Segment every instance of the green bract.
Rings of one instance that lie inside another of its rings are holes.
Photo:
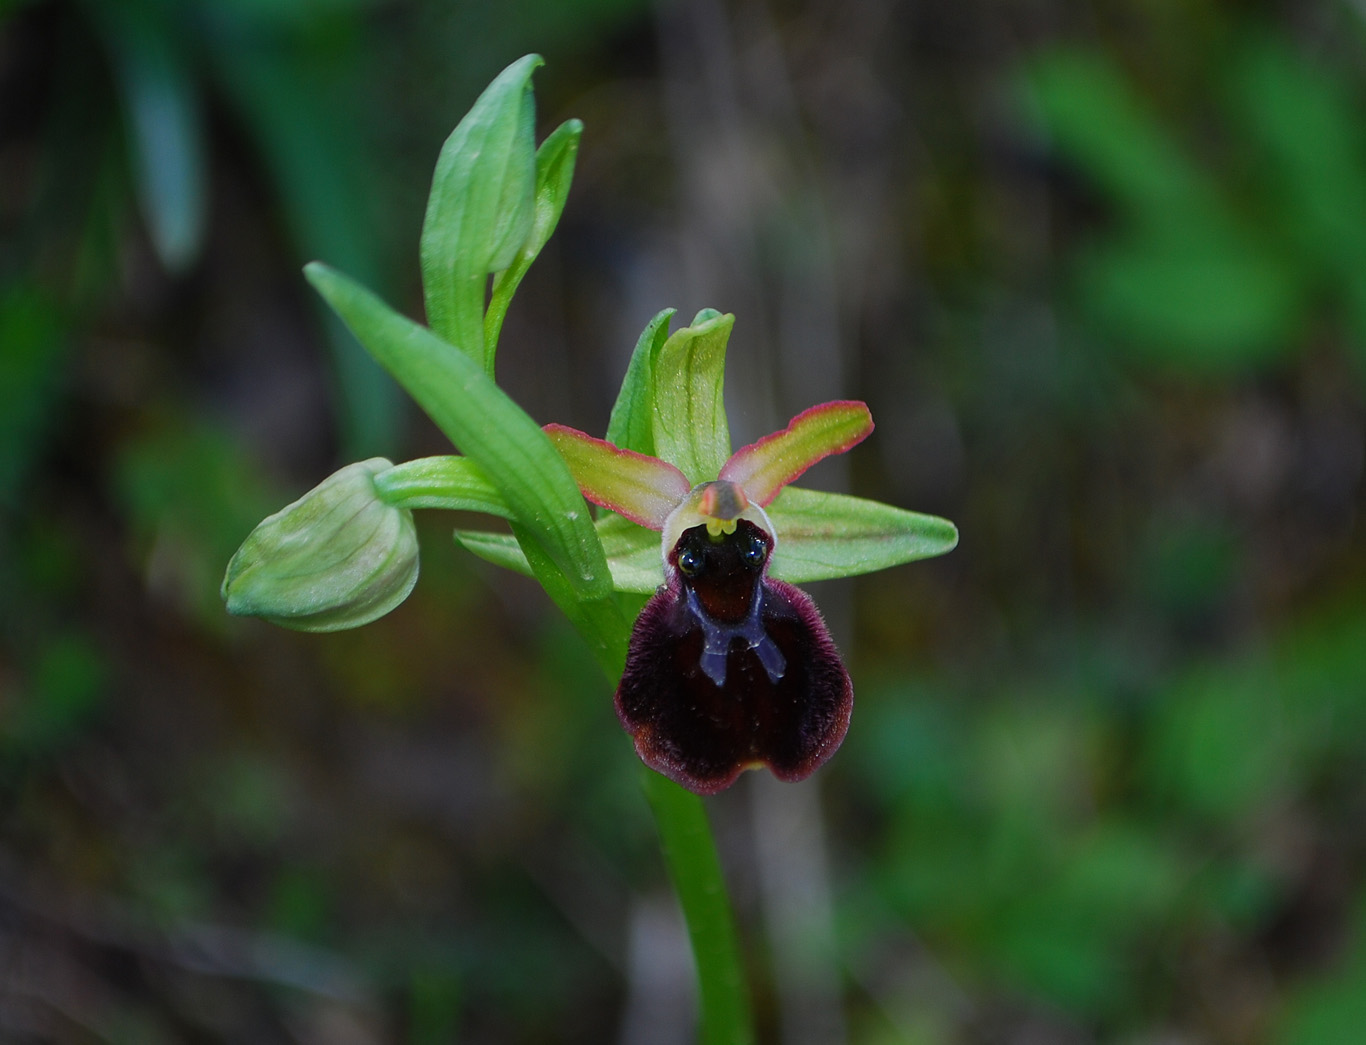
[[[260,617],[294,629],[324,632],[356,627],[386,614],[406,598],[418,577],[418,545],[411,512],[384,502],[376,491],[375,476],[393,468],[386,459],[376,458],[344,467],[296,501],[258,524],[230,561],[221,589],[230,613]]]
[[[582,129],[580,120],[568,120],[549,135],[535,153],[535,187],[532,219],[529,231],[511,262],[498,272],[493,282],[485,323],[486,368],[492,371],[492,346],[496,346],[507,309],[522,278],[549,239],[559,221],[572,180]]]
[[[420,249],[426,310],[432,330],[492,371],[493,351],[484,338],[484,291],[488,275],[511,266],[532,229],[536,175],[534,136],[534,101],[530,82],[533,71],[543,63],[539,56],[529,55],[510,66],[491,83],[444,144],[437,162],[422,231]]]

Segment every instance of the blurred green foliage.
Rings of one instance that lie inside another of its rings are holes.
[[[1049,51],[1031,63],[1026,79],[1028,100],[1061,157],[1077,166],[1115,209],[1114,229],[1087,246],[1074,262],[1078,306],[1100,325],[1102,336],[1149,364],[1177,372],[1229,376],[1263,369],[1290,351],[1325,297],[1353,333],[1352,345],[1366,341],[1360,304],[1366,279],[1366,248],[1356,230],[1366,218],[1366,142],[1361,131],[1364,115],[1348,72],[1298,52],[1292,40],[1250,24],[1233,29],[1209,57],[1208,117],[1219,122],[1219,141],[1194,140],[1195,121],[1173,127],[1134,89],[1116,56],[1092,49]]]
[[[662,878],[632,759],[591,656],[529,586],[499,577],[449,542],[445,523],[423,530],[424,578],[398,613],[352,636],[288,636],[222,615],[216,589],[227,558],[259,518],[353,455],[446,452],[445,444],[335,355],[297,267],[320,255],[420,314],[413,244],[439,143],[483,83],[518,53],[544,52],[538,137],[572,114],[587,125],[563,226],[507,315],[499,373],[538,417],[601,431],[634,333],[664,305],[735,310],[737,365],[767,324],[731,265],[747,270],[777,315],[815,299],[783,266],[817,251],[816,198],[831,228],[848,394],[868,397],[878,424],[850,488],[955,518],[964,542],[949,560],[854,583],[852,617],[832,615],[859,701],[847,745],[823,772],[844,1012],[853,1042],[1178,1041],[1331,1045],[1356,1041],[1366,1002],[1366,551],[1361,528],[1366,431],[1365,26],[1352,5],[1112,2],[1091,6],[897,3],[677,4],[216,3],[30,1],[0,5],[0,640],[0,969],[0,1039],[26,1041],[609,1041],[641,982],[626,941]],[[744,788],[714,804],[757,969],[765,966]],[[764,432],[761,412],[814,365],[776,346],[783,381],[768,389],[730,382],[732,421]],[[687,273],[711,268],[737,300],[688,300]],[[778,985],[759,977],[764,1040],[777,1040]]]

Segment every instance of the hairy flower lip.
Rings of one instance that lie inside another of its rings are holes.
[[[675,568],[643,609],[633,631],[625,668],[613,702],[620,720],[645,764],[699,795],[712,795],[730,786],[744,771],[764,766],[785,782],[805,779],[832,756],[847,732],[853,705],[853,685],[815,604],[803,590],[767,576],[767,558],[758,565],[739,556],[746,524],[752,536],[759,524],[738,520],[735,532],[715,538],[692,536],[694,552],[701,551],[702,568],[687,573]],[[752,575],[755,601],[747,607],[735,595]]]

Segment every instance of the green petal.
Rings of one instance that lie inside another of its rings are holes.
[[[830,455],[847,451],[869,435],[874,427],[867,405],[856,401],[832,401],[812,407],[793,418],[787,427],[737,451],[721,469],[719,478],[739,483],[750,499],[762,506],[768,506],[783,488],[820,460]]]
[[[655,455],[653,432],[654,398],[654,362],[669,334],[669,323],[677,310],[668,307],[655,315],[641,334],[631,358],[616,401],[612,408],[606,439],[621,448],[645,454]]]
[[[651,594],[663,583],[663,560],[660,534],[615,514],[606,514],[596,522],[596,526],[612,574],[614,590]]]
[[[944,554],[955,547],[959,538],[953,523],[937,517],[911,512],[875,501],[845,495],[807,490],[789,485],[767,509],[778,539],[771,566],[771,575],[794,584],[871,572],[912,561]]]
[[[509,66],[489,85],[444,143],[437,161],[420,241],[422,277],[428,323],[439,336],[462,349],[491,373],[493,360],[484,343],[484,291],[488,275],[511,266],[531,230],[535,211],[536,162],[531,74],[544,62],[538,55],[528,55]]]
[[[654,362],[654,390],[653,435],[654,455],[678,467],[693,485],[715,479],[730,454],[730,441],[723,401],[724,356],[734,317],[703,309],[691,325],[676,332],[663,344]]]
[[[616,591],[652,594],[663,582],[660,535],[614,514],[608,514],[597,522],[597,530],[605,551],[612,578],[613,587]],[[454,535],[458,542],[475,555],[494,564],[527,575],[531,574],[530,565],[514,537],[510,535],[483,531],[457,530]]]
[[[553,424],[545,426],[545,431],[566,462],[585,497],[599,505],[620,513],[639,525],[659,531],[675,507],[686,498],[691,488],[686,477],[677,468],[656,458],[622,449],[567,426]]]
[[[537,424],[493,382],[477,363],[422,326],[396,313],[362,286],[317,262],[305,267],[306,277],[343,319],[370,353],[394,375],[444,433],[480,468],[524,527],[532,534],[580,593],[593,598],[604,595],[612,588],[610,575],[587,509],[567,465]]]
[[[520,282],[553,233],[561,216],[573,177],[583,124],[576,118],[562,124],[544,140],[536,152],[534,210],[530,231],[511,264],[494,278],[485,320],[485,351],[491,359],[496,349],[505,315]]]

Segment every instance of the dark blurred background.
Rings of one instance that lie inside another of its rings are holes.
[[[438,146],[488,80],[521,53],[539,51],[539,134],[576,115],[587,127],[565,219],[512,306],[498,376],[535,417],[601,432],[636,333],[660,307],[735,311],[727,396],[737,446],[824,398],[866,398],[879,425],[871,440],[807,480],[955,519],[963,542],[949,557],[814,589],[853,671],[859,703],[845,748],[810,782],[785,787],[755,773],[710,803],[741,922],[763,1042],[823,1043],[1347,1043],[1366,1040],[1366,548],[1360,524],[1366,432],[1366,5],[1357,0],[1018,0],[506,0],[6,0],[0,3],[0,1041],[23,1043],[680,1043],[692,1040],[690,962],[630,753],[593,660],[531,582],[489,569],[452,545],[450,516],[422,515],[423,578],[392,616],[351,634],[304,636],[225,616],[216,591],[229,555],[257,521],[353,458],[448,452],[441,437],[326,318],[298,269],[321,257],[420,317],[417,236]]]

